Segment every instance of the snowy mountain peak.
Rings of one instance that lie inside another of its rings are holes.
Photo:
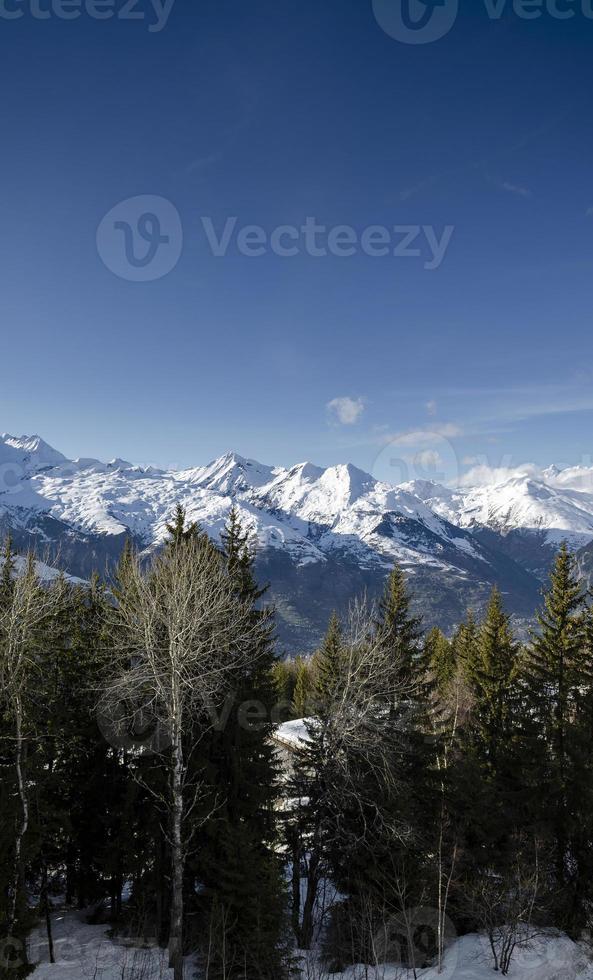
[[[202,467],[198,467],[188,471],[183,471],[183,475],[191,475],[192,482],[196,485],[221,493],[232,495],[243,490],[260,487],[270,482],[275,472],[274,468],[242,456],[235,452],[230,452]]]
[[[325,470],[319,481],[329,490],[336,495],[336,501],[340,501],[342,505],[354,503],[357,499],[375,488],[377,481],[369,474],[350,464],[339,464]]]
[[[11,464],[17,467],[21,467],[25,472],[29,473],[56,466],[67,462],[67,458],[48,444],[38,435],[28,435],[14,436],[8,433],[1,433],[0,438],[0,464]]]

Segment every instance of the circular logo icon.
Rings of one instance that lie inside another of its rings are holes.
[[[459,457],[454,447],[447,437],[438,432],[428,432],[424,431],[395,439],[386,444],[376,458],[372,468],[372,475],[376,480],[394,486],[417,481],[428,481],[441,484],[445,483],[451,487],[458,486],[460,474]]]
[[[111,272],[120,278],[136,282],[146,282],[160,279],[172,271],[178,263],[183,247],[183,230],[179,213],[171,202],[159,196],[144,195],[126,199],[110,210],[101,221],[97,231],[97,250],[104,264]]]
[[[455,943],[457,935],[454,925],[447,915],[440,915],[438,910],[423,906],[407,909],[388,918],[383,926],[375,934],[374,945],[381,962],[395,962],[400,963],[414,970],[422,969],[433,965],[438,954],[439,938],[441,938],[443,949],[447,951],[440,975],[445,980],[450,980],[454,977],[458,963],[458,949]]]
[[[0,464],[0,495],[5,494],[9,494],[13,495],[19,493],[22,489],[22,482],[25,476],[25,472],[23,467],[15,463]]]
[[[97,711],[96,718],[99,729],[108,743],[115,748],[135,751],[144,755],[160,754],[171,745],[171,736],[168,727],[162,723],[147,706],[134,707],[123,701],[114,703],[106,702],[101,704]]]
[[[391,37],[403,43],[416,45],[430,43],[442,38],[452,29],[457,17],[459,0],[372,0],[373,13],[382,30]]]

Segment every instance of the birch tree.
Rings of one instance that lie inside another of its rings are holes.
[[[60,577],[48,584],[39,581],[33,556],[29,554],[23,574],[6,574],[6,567],[13,573],[13,565],[5,553],[0,608],[0,695],[9,727],[9,742],[13,750],[15,777],[18,799],[18,814],[14,831],[12,876],[8,884],[8,896],[6,929],[9,936],[15,931],[18,901],[24,877],[23,848],[30,821],[30,787],[26,772],[28,740],[31,735],[30,701],[33,690],[39,686],[42,670],[41,652],[51,630],[51,626],[68,601],[68,589],[64,579]]]
[[[266,629],[266,617],[253,618],[251,605],[239,600],[223,559],[204,535],[193,534],[178,541],[144,569],[137,556],[130,555],[120,568],[118,604],[112,613],[115,656],[102,699],[103,708],[124,722],[139,712],[152,718],[159,731],[158,742],[171,746],[162,756],[169,775],[169,796],[165,802],[169,820],[171,856],[171,912],[169,942],[169,957],[175,980],[181,980],[183,973],[183,877],[188,844],[188,817],[195,808],[201,788],[188,785],[188,733],[196,741],[210,728],[220,703],[246,666],[246,660],[258,646],[255,634]]]

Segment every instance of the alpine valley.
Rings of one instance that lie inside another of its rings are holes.
[[[259,580],[270,584],[268,596],[276,606],[279,639],[288,653],[314,649],[326,626],[331,609],[344,613],[352,597],[364,590],[375,598],[395,561],[405,568],[426,626],[438,625],[447,630],[462,619],[469,605],[480,613],[494,584],[498,585],[519,629],[540,603],[542,586],[561,541],[565,540],[578,555],[584,576],[593,576],[593,468],[526,470],[495,484],[451,489],[425,480],[392,487],[349,464],[322,468],[307,462],[287,469],[265,465],[230,452],[206,466],[181,470],[146,469],[117,458],[105,464],[95,459],[69,460],[37,436],[14,437],[0,434],[0,536],[10,532],[18,550],[34,549],[40,559],[55,561],[71,575],[87,579],[94,569],[109,576],[127,538],[145,554],[161,546],[177,503],[217,541],[234,504],[255,542]]]

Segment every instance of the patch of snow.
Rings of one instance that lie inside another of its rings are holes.
[[[50,964],[46,930],[41,925],[34,930],[29,939],[28,947],[30,962],[37,964],[31,976],[38,980],[118,980],[173,980],[173,971],[168,968],[167,952],[154,945],[134,946],[122,941],[112,940],[107,937],[108,925],[89,925],[84,912],[56,911],[52,917],[55,963]],[[196,977],[196,965],[194,960],[187,958],[184,965],[184,976],[189,980]]]
[[[309,741],[309,736],[306,725],[312,719],[296,719],[281,724],[275,729],[274,737],[277,741],[285,744],[291,747],[298,748],[305,744]]]

